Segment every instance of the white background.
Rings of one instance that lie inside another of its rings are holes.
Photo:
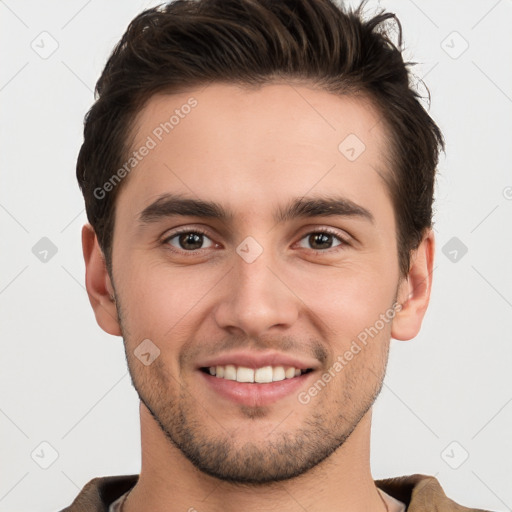
[[[79,231],[86,219],[82,197],[75,180],[75,162],[82,139],[82,118],[92,103],[94,86],[109,54],[134,15],[156,2],[79,0],[46,2],[5,0],[0,2],[0,42],[1,162],[0,217],[2,239],[0,283],[1,354],[0,365],[0,511],[53,511],[68,506],[85,483],[95,476],[139,473],[140,449],[137,397],[127,372],[121,338],[108,336],[97,326],[84,289],[84,272]],[[409,342],[393,341],[385,385],[373,411],[372,464],[374,479],[420,472],[437,476],[449,497],[467,506],[504,511],[512,508],[512,48],[512,1],[385,0],[368,4],[370,12],[379,5],[397,13],[404,29],[406,58],[421,63],[413,69],[416,76],[424,77],[433,97],[430,112],[446,136],[447,151],[440,164],[436,202],[437,257],[432,301],[420,336]],[[58,252],[44,264],[31,251],[42,237],[49,237]],[[441,250],[454,236],[469,249],[454,262]],[[50,49],[54,38],[59,47],[44,59],[30,45]],[[50,463],[53,449],[59,456],[47,470],[36,464]]]

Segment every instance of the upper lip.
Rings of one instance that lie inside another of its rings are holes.
[[[245,367],[255,369],[267,366],[275,366],[292,367],[303,370],[314,369],[318,366],[318,361],[314,359],[298,358],[291,355],[275,352],[259,352],[235,351],[216,356],[206,360],[199,365],[199,368],[205,368],[219,366],[232,365]]]

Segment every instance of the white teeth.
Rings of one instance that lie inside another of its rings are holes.
[[[236,367],[233,365],[226,365],[224,371],[224,378],[228,380],[236,380],[237,372]]]
[[[237,367],[234,365],[223,365],[213,366],[208,368],[210,375],[243,383],[267,383],[280,381],[300,376],[304,371],[293,367],[275,366],[266,366],[255,369],[241,366]]]
[[[288,380],[288,378],[293,378],[295,375],[295,368],[291,367],[288,367],[285,371],[285,376]],[[300,375],[300,371],[299,369],[299,373]]]
[[[255,372],[254,370],[249,368],[239,366],[237,370],[236,379],[239,382],[254,382]]]
[[[255,374],[254,378],[255,382],[261,383],[265,383],[272,382],[272,376],[273,372],[271,366],[264,366],[266,367],[258,368],[255,372]]]
[[[273,368],[273,379],[272,379],[274,382],[283,380],[286,378],[285,373],[284,367],[280,366],[277,366]]]

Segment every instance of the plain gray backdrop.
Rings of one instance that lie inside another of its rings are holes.
[[[84,287],[84,268],[79,231],[86,220],[82,197],[75,179],[76,156],[82,141],[83,117],[93,101],[93,88],[110,52],[134,15],[158,2],[80,0],[47,2],[0,0],[0,41],[1,162],[0,217],[2,239],[0,285],[1,354],[0,359],[0,511],[54,511],[70,504],[84,484],[95,476],[139,473],[140,446],[137,396],[129,381],[121,338],[109,336],[97,326]],[[393,340],[384,388],[374,408],[372,443],[373,478],[419,473],[436,475],[449,497],[467,506],[503,511],[512,509],[512,35],[512,0],[447,1],[443,0],[384,0],[367,4],[369,14],[380,6],[397,13],[403,26],[407,60],[418,62],[413,74],[424,79],[432,95],[430,113],[444,132],[448,148],[440,163],[435,204],[436,257],[431,304],[420,335],[407,343]]]

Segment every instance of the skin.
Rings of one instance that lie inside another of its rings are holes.
[[[116,204],[113,243],[113,276],[109,275],[93,228],[85,224],[82,234],[87,290],[99,326],[112,335],[123,336],[131,378],[141,399],[142,466],[139,481],[126,500],[124,511],[271,511],[386,510],[373,481],[370,468],[371,407],[383,383],[391,337],[408,341],[418,333],[429,301],[435,237],[429,230],[411,257],[410,274],[400,279],[394,211],[382,174],[387,173],[387,134],[378,114],[364,98],[341,97],[300,84],[272,83],[255,90],[221,83],[177,95],[155,95],[143,108],[134,127],[134,148],[139,148],[157,126],[193,96],[199,103],[137,166],[123,182]],[[271,350],[314,361],[315,370],[298,390],[272,404],[241,405],[219,395],[209,387],[195,366],[206,357],[231,351],[235,346],[253,353]],[[165,192],[218,203],[235,214],[224,220],[175,215],[147,225],[139,224],[139,213]],[[324,198],[335,195],[344,197],[370,211],[374,222],[356,215],[319,216],[275,221],[273,213],[298,197]],[[395,316],[306,405],[298,400],[298,391],[306,391],[349,349],[353,340],[396,303],[401,305]],[[349,161],[337,148],[348,134],[355,134],[367,147],[355,161]],[[199,249],[184,249],[179,237],[169,238],[177,228],[205,230]],[[248,264],[235,250],[248,235],[264,249],[254,262]],[[143,339],[150,339],[161,352],[147,367],[133,353]],[[310,235],[326,229],[335,234],[319,246]]]

